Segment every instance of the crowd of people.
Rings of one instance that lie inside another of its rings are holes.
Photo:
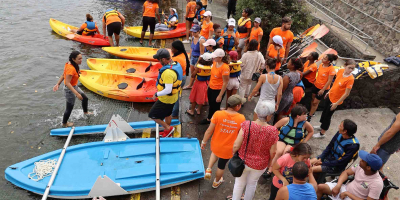
[[[320,61],[318,52],[311,52],[304,62],[301,58],[292,57],[288,59],[290,47],[294,36],[290,30],[292,21],[290,17],[284,17],[281,24],[270,32],[266,55],[260,53],[260,44],[263,32],[260,26],[262,19],[256,16],[252,26],[250,16],[254,13],[251,8],[244,9],[237,25],[235,19],[229,18],[225,27],[212,23],[212,13],[206,10],[207,4],[190,0],[187,5],[185,15],[187,31],[186,40],[182,42],[177,40],[172,43],[172,56],[167,49],[159,49],[153,57],[159,61],[162,66],[157,79],[157,91],[153,97],[155,102],[148,116],[163,127],[162,137],[170,137],[175,128],[170,125],[172,117],[179,118],[179,94],[182,89],[191,89],[189,99],[191,106],[184,112],[191,116],[200,115],[203,106],[208,105],[208,116],[199,123],[208,127],[201,142],[201,149],[205,150],[210,139],[211,154],[204,178],[212,181],[212,188],[218,188],[224,181],[223,175],[227,164],[236,153],[246,163],[241,177],[236,177],[233,193],[228,199],[253,199],[258,180],[262,175],[267,178],[274,176],[272,180],[270,199],[320,199],[323,194],[332,195],[332,199],[378,199],[383,187],[383,182],[378,172],[387,161],[391,155],[400,149],[400,113],[396,117],[392,123],[382,134],[378,142],[369,153],[360,149],[361,145],[356,136],[357,124],[348,118],[341,122],[337,132],[321,155],[311,159],[312,150],[308,142],[313,138],[324,138],[336,109],[350,94],[354,81],[352,72],[356,65],[355,60],[347,60],[342,69],[336,71],[332,64],[338,57],[332,54],[324,55]],[[66,86],[64,90],[67,101],[67,108],[64,115],[63,126],[72,126],[67,121],[74,104],[76,95],[81,101],[86,115],[88,98],[77,86],[77,81],[82,57],[79,52],[73,51],[63,73],[54,88],[55,92],[63,80]],[[150,26],[150,44],[155,28],[155,15],[158,4],[152,1],[145,1],[144,5],[142,43],[145,30]],[[254,96],[259,96],[252,120],[247,120],[240,110],[245,101],[254,101]],[[337,183],[317,183],[314,177],[323,176],[327,173],[341,173]],[[310,122],[321,100],[325,100],[320,121],[321,125],[313,127]],[[158,28],[172,28],[177,19],[176,9],[170,8],[170,18],[165,20],[167,27],[158,26]],[[311,110],[299,103],[305,92],[312,92]],[[112,15],[109,9],[104,16],[109,34],[118,32],[107,26],[112,25],[107,19],[121,15],[117,12]],[[361,158],[360,165],[346,169],[349,163],[357,157]],[[183,43],[190,43],[190,58],[186,53]],[[348,184],[343,184],[350,175],[355,175],[355,180]],[[212,168],[216,162],[218,167],[213,180]],[[226,94],[226,108],[220,107]],[[256,86],[251,90],[252,82],[256,80]],[[282,69],[285,64],[288,71],[284,73]],[[191,76],[187,85],[186,76]]]

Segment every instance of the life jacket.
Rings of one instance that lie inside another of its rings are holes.
[[[227,36],[224,36],[224,41],[223,50],[228,50],[228,51],[232,50],[233,46],[234,48],[235,42],[235,41],[232,36],[230,38],[227,34]],[[226,33],[228,29],[229,28],[224,28],[224,33]],[[234,27],[234,33],[235,35],[237,31]]]
[[[224,38],[221,36],[217,38],[214,38],[214,40],[215,40],[218,47],[220,48],[220,46],[218,46],[218,41]]]
[[[169,15],[168,21],[163,23],[169,27],[167,28],[171,28],[171,24],[167,22],[169,22],[173,17],[176,17],[176,20],[174,25],[173,26],[173,27],[177,27],[178,25],[178,17],[177,13],[172,14],[174,15]]]
[[[201,11],[206,10],[202,7],[200,10],[196,11],[197,20],[200,22],[204,21],[203,20],[203,16],[199,13],[201,13]]]
[[[110,16],[119,16],[118,12],[114,9],[108,9],[104,15],[104,21],[107,22],[107,18]]]
[[[85,23],[87,24],[86,28],[84,29],[82,34],[85,35],[94,35],[96,31],[96,26],[95,22],[86,21]]]
[[[167,95],[171,96],[174,94],[178,93],[180,91],[183,75],[183,71],[181,65],[177,62],[171,63],[173,64],[163,66],[159,71],[159,74],[157,80],[157,87],[158,91],[160,91],[164,90],[165,86],[165,84],[162,79],[161,76],[164,71],[168,69],[169,69],[173,70],[176,74],[177,75],[177,79],[173,84],[172,92],[169,94]]]
[[[303,127],[306,121],[299,122],[297,125],[297,127],[293,127],[294,123],[293,117],[289,116],[289,122],[284,126],[280,129],[279,139],[283,140],[286,138],[293,139],[294,141],[293,145],[300,143],[306,136],[305,132],[303,129]],[[292,129],[296,129],[295,133],[295,137],[292,137],[288,135]]]
[[[349,144],[359,144],[359,142],[357,138],[355,137],[347,139],[342,139],[342,135],[340,134],[335,142],[331,152],[332,156],[333,156],[338,160],[342,159],[342,158],[345,154],[344,147]],[[353,158],[358,155],[358,150],[353,156]]]
[[[201,71],[197,73],[197,80],[202,81],[206,81],[210,80],[211,72],[211,67],[213,66],[206,66],[199,64],[197,64],[197,68],[201,69],[199,70]]]
[[[230,76],[231,78],[238,77],[240,76],[241,72],[241,63],[243,62],[239,61],[235,63],[231,62],[229,65],[230,69]]]
[[[242,19],[241,17],[238,21],[238,29],[239,33],[247,33],[247,28],[245,26],[247,22],[251,20],[252,19],[248,18],[244,20],[243,16]]]

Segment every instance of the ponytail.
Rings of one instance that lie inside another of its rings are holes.
[[[178,51],[172,56],[175,57],[183,53],[185,55],[186,61],[186,74],[188,77],[189,71],[189,67],[190,65],[189,58],[186,52],[185,48],[183,44],[180,40],[177,40],[172,43],[172,47],[173,47]]]
[[[338,57],[338,56],[334,54],[327,54],[327,57],[330,63],[331,63],[339,58]]]
[[[296,58],[292,57],[290,60],[293,65],[296,71],[297,70],[298,70],[302,68],[303,66],[303,64],[300,58]]]
[[[69,57],[69,62],[72,64],[76,71],[78,75],[79,76],[80,76],[79,72],[80,70],[79,65],[75,62],[72,60],[75,59],[79,56],[78,55],[82,54],[78,51],[72,51]]]
[[[225,55],[222,59],[222,62],[228,64],[229,66],[230,62],[230,58],[229,53],[228,55],[225,51]]]
[[[86,17],[87,21],[92,21],[93,19],[93,18],[90,14],[86,14]]]
[[[310,155],[312,154],[312,150],[310,145],[306,143],[300,143],[291,148],[289,152],[287,152],[294,156],[305,155]]]

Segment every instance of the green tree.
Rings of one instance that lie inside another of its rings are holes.
[[[238,0],[237,2],[235,19],[238,20],[241,16],[242,12],[246,7],[251,8],[255,11],[251,16],[252,20],[257,17],[260,17],[262,20],[261,26],[264,32],[261,44],[261,50],[265,50],[268,43],[269,38],[269,34],[273,28],[282,26],[281,19],[286,16],[292,17],[292,25],[291,30],[295,35],[301,33],[307,29],[312,20],[310,13],[306,6],[306,2],[302,0]]]

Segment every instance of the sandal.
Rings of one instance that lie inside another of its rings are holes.
[[[234,195],[230,195],[226,197],[226,200],[232,200],[233,196]],[[241,199],[242,200],[244,200],[244,194],[242,194]]]
[[[209,180],[211,179],[212,170],[209,168],[207,168],[206,171],[204,179]]]
[[[186,114],[191,115],[189,116],[194,116],[194,112],[193,114],[189,112],[188,111],[190,110],[186,110],[185,113]]]
[[[220,179],[217,183],[215,178],[212,185],[212,186],[214,189],[218,188],[224,181],[222,176],[221,179]]]

